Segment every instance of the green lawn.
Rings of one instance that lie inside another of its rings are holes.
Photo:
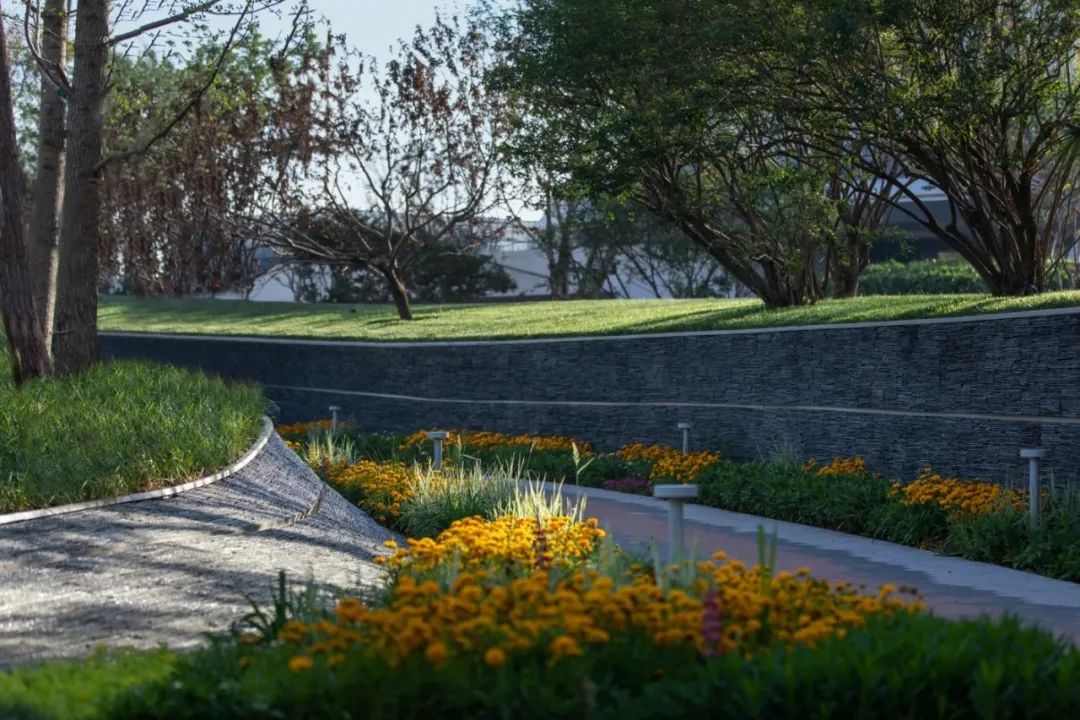
[[[519,338],[692,331],[925,318],[1029,310],[1080,305],[1080,290],[1017,298],[999,298],[983,295],[878,296],[839,301],[824,301],[812,306],[769,311],[758,300],[617,300],[416,306],[414,322],[400,322],[391,306],[272,303],[214,300],[173,300],[102,297],[99,317],[101,330],[120,331],[292,337],[386,341]]]

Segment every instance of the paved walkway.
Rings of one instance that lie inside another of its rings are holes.
[[[383,573],[371,560],[386,551],[381,544],[391,534],[326,486],[274,435],[262,453],[238,474],[214,484],[172,498],[120,505],[0,527],[0,669],[38,659],[84,655],[96,645],[153,647],[163,642],[180,649],[199,644],[203,633],[222,631],[249,609],[245,593],[265,603],[281,568],[294,580],[315,579],[329,590],[350,590],[380,582]]]
[[[919,590],[929,608],[936,614],[950,619],[1010,613],[1080,643],[1080,584],[1060,581],[997,566],[954,558],[891,543],[696,505],[685,505],[685,533],[687,550],[702,558],[722,549],[731,558],[755,565],[758,558],[757,531],[760,525],[768,532],[776,530],[778,537],[778,568],[786,571],[808,566],[816,577],[865,585],[874,588],[887,583],[912,586]],[[648,549],[653,541],[666,558],[667,522],[667,503],[656,499],[591,488],[563,486],[563,494],[573,498],[583,494],[587,496],[586,515],[600,519],[601,525],[625,548]]]

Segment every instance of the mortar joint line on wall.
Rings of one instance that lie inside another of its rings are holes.
[[[264,384],[264,387],[297,392],[307,392],[412,402],[445,404],[594,407],[663,407],[747,410],[763,412],[826,412],[903,417],[916,417],[1029,423],[1034,424],[1080,425],[1080,418],[1008,415],[996,415],[983,413],[923,411],[812,405],[784,405],[753,403],[727,403],[692,401],[637,401],[553,400],[476,399],[421,396],[340,389],[272,384]]]

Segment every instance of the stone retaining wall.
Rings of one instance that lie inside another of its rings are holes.
[[[1080,309],[957,319],[605,338],[445,343],[367,343],[102,333],[102,345],[106,356],[150,358],[262,383],[286,421],[325,417],[329,404],[341,405],[362,429],[407,431],[435,426],[569,434],[609,447],[630,441],[678,443],[677,421],[694,423],[693,442],[744,459],[789,455],[800,458],[861,454],[875,467],[895,476],[912,477],[923,466],[1002,481],[1021,481],[1025,471],[1017,449],[1032,446],[1047,447],[1055,480],[1074,480],[1080,451]]]

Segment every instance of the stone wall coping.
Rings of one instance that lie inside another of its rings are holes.
[[[869,322],[828,323],[823,324],[746,328],[719,330],[602,335],[546,337],[539,338],[412,341],[372,341],[250,336],[242,335],[220,335],[157,333],[118,331],[99,331],[102,336],[229,342],[245,342],[269,344],[339,347],[390,348],[470,346],[530,345],[608,341],[615,342],[657,339],[687,338],[798,332],[816,332],[826,330],[846,330],[914,326],[924,326],[1001,321],[1070,315],[1080,315],[1080,306],[1051,309],[929,318],[922,318]]]
[[[0,526],[48,517],[64,515],[82,511],[147,500],[167,498],[217,482],[238,473],[254,460],[263,450],[274,431],[274,426],[270,418],[263,416],[262,421],[263,426],[259,436],[253,445],[234,463],[208,476],[178,485],[116,497],[82,502],[5,514],[0,514]]]

